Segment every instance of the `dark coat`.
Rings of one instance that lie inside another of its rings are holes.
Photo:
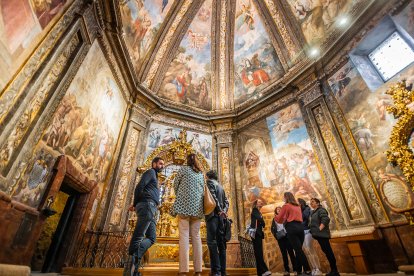
[[[210,192],[216,203],[216,207],[214,211],[210,214],[205,216],[206,221],[213,217],[213,216],[217,216],[221,212],[227,213],[229,208],[229,203],[226,197],[225,192],[223,188],[216,180],[212,179],[208,179],[207,182],[207,188],[208,186]]]
[[[135,189],[134,194],[134,198],[133,205],[135,206],[140,202],[147,202],[151,201],[159,205],[159,199],[160,195],[159,191],[158,186],[157,172],[153,168],[146,171],[145,171]]]
[[[311,213],[311,211],[310,207],[306,205],[305,208],[302,209],[302,220],[303,220],[302,224],[304,228],[304,230],[308,230],[310,229],[309,224],[310,217]]]
[[[264,234],[263,229],[265,226],[265,222],[262,215],[258,209],[257,208],[253,208],[251,215],[251,223],[250,227],[252,228],[256,228],[256,223],[257,221],[257,225],[256,236],[258,238],[264,238]]]
[[[312,211],[310,219],[310,229],[311,233],[314,238],[330,238],[330,231],[329,227],[330,219],[328,215],[328,213],[326,209],[320,206],[316,209]],[[319,226],[322,224],[326,225],[322,231],[319,230]]]

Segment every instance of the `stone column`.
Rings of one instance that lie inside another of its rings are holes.
[[[299,102],[302,110],[309,135],[318,157],[319,164],[323,172],[325,178],[330,201],[333,208],[331,216],[335,221],[337,230],[333,234],[334,238],[337,238],[337,242],[346,242],[354,261],[355,269],[358,274],[368,274],[367,261],[361,248],[360,241],[378,239],[377,230],[373,227],[375,220],[370,210],[380,208],[380,205],[372,204],[366,199],[361,185],[359,176],[355,170],[347,150],[342,139],[341,132],[337,127],[327,106],[325,99],[318,82],[316,82],[299,95]]]
[[[130,109],[130,115],[128,121],[127,129],[123,138],[121,153],[117,166],[112,189],[108,198],[110,198],[107,203],[108,209],[105,228],[111,231],[121,231],[127,229],[128,208],[134,191],[136,176],[136,169],[140,160],[144,156],[140,156],[142,146],[145,141],[146,130],[149,119],[146,114],[142,113],[138,108],[134,107]]]
[[[239,267],[241,264],[240,248],[238,240],[239,231],[238,218],[236,188],[234,176],[234,168],[235,162],[234,162],[233,139],[233,133],[230,124],[227,130],[215,133],[217,154],[219,180],[223,187],[230,204],[228,214],[229,218],[231,218],[233,222],[232,227],[232,240],[228,243],[227,256],[228,267]]]

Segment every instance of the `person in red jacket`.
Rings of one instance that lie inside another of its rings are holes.
[[[304,229],[302,223],[303,221],[301,208],[292,193],[288,192],[285,192],[284,195],[285,204],[283,205],[281,210],[279,214],[275,216],[276,223],[284,223],[287,234],[288,239],[294,250],[296,258],[296,266],[295,270],[298,274],[307,275],[311,275],[311,270],[308,262],[302,248],[304,240]]]

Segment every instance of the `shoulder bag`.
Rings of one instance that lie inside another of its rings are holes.
[[[211,214],[214,210],[216,207],[216,202],[211,194],[206,182],[204,185],[204,214],[207,215]]]

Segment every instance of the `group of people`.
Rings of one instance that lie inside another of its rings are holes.
[[[229,222],[227,215],[229,204],[223,188],[219,183],[217,173],[213,170],[209,171],[204,175],[199,160],[195,154],[188,154],[187,159],[187,165],[180,168],[175,177],[173,186],[176,197],[172,210],[173,215],[178,216],[179,240],[179,275],[187,275],[189,271],[189,241],[190,235],[193,251],[194,275],[202,275],[202,245],[200,233],[201,220],[205,218],[207,230],[207,241],[210,257],[211,275],[218,276],[226,275],[226,233],[228,236]],[[152,168],[144,172],[134,192],[134,201],[128,210],[136,212],[138,219],[129,247],[129,253],[132,257],[131,276],[137,276],[141,275],[139,271],[144,253],[156,242],[156,215],[159,204],[160,192],[158,186],[157,173],[163,169],[164,163],[163,158],[157,157],[152,160]],[[205,214],[203,197],[205,184],[216,204],[215,208],[210,214]]]
[[[285,203],[282,207],[276,207],[272,222],[271,231],[278,243],[282,255],[284,267],[284,276],[290,275],[290,270],[288,260],[289,255],[294,273],[298,275],[321,275],[319,259],[316,250],[313,246],[313,240],[317,241],[328,260],[331,271],[325,276],[339,276],[335,257],[329,241],[330,237],[330,231],[329,227],[330,219],[327,211],[321,204],[319,199],[313,197],[310,201],[310,207],[306,204],[305,200],[301,199],[296,200],[291,192],[287,192],[283,194]],[[265,262],[263,256],[263,246],[264,232],[265,222],[260,210],[263,205],[263,201],[258,198],[253,204],[250,229],[254,229],[252,237],[254,251],[256,261],[257,275],[263,276],[272,275]]]

